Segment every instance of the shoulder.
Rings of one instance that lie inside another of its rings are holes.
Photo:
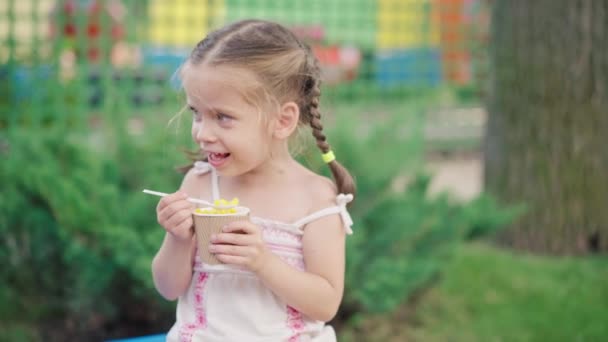
[[[303,227],[305,234],[304,243],[308,244],[314,241],[313,245],[317,245],[320,239],[326,239],[335,240],[336,242],[341,241],[344,232],[341,222],[341,216],[336,213],[334,209],[337,205],[337,197],[338,199],[337,189],[334,183],[330,178],[315,174],[310,176],[307,185],[306,191],[309,208],[304,219],[306,223]]]
[[[211,169],[207,163],[200,162],[196,162],[194,166],[188,170],[183,179],[181,184],[180,189],[184,191],[189,195],[193,197],[202,198],[211,197]]]
[[[306,192],[310,202],[310,213],[314,212],[324,208],[336,205],[337,189],[333,181],[326,177],[311,172],[307,177],[306,175],[307,180],[303,183],[306,184]]]

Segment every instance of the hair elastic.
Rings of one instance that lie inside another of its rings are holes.
[[[326,153],[322,154],[322,159],[325,163],[329,163],[335,160],[336,159],[333,151],[331,150]]]

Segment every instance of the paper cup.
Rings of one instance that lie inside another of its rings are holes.
[[[249,209],[245,207],[236,207],[236,213],[224,214],[206,214],[197,212],[193,212],[193,217],[199,257],[201,258],[202,262],[215,265],[222,263],[213,254],[209,253],[208,247],[210,243],[210,238],[212,234],[217,234],[221,232],[223,226],[234,221],[249,220]],[[212,208],[198,208],[199,210],[210,209]]]

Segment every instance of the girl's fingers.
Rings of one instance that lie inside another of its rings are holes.
[[[255,272],[263,264],[267,254],[260,230],[257,226],[249,222],[234,222],[224,229],[222,233],[212,235],[211,243],[208,248],[210,253],[214,254],[222,263],[244,266]]]
[[[243,232],[247,234],[254,234],[260,231],[259,230],[259,229],[256,225],[249,221],[235,221],[228,224],[224,227],[223,227],[222,231],[227,233],[238,232]]]
[[[158,211],[161,213],[169,213],[175,211],[182,210],[180,209],[194,208],[194,205],[190,202],[186,200],[180,199],[182,200],[177,200],[170,203],[170,204],[166,205],[161,209]]]
[[[183,230],[192,228],[193,226],[193,220],[190,215],[188,215],[182,220],[175,224],[175,229],[179,229]]]
[[[237,256],[250,257],[256,254],[254,248],[247,246],[232,245],[224,244],[213,244],[209,246],[209,252],[216,254],[220,254]]]
[[[253,236],[248,234],[230,233],[221,233],[212,235],[211,241],[215,244],[227,244],[244,246],[249,245],[255,244],[258,240]]]
[[[176,201],[185,200],[188,196],[185,192],[181,191],[178,191],[174,193],[166,196],[160,199],[158,204],[157,207],[157,211],[160,211],[159,212]]]
[[[175,212],[170,218],[165,221],[167,226],[176,226],[182,223],[183,221],[188,220],[192,221],[192,211],[188,209],[182,209],[182,210]]]
[[[186,238],[191,237],[193,233],[192,224],[193,223],[191,219],[189,220],[187,219],[182,222],[173,229],[172,233],[177,236]]]
[[[166,206],[158,212],[158,218],[159,222],[165,222],[171,220],[172,216],[181,211],[186,210],[188,211],[188,214],[190,214],[194,208],[193,204],[185,200],[180,200],[172,203],[170,205]]]
[[[240,256],[221,254],[216,254],[215,257],[220,261],[223,263],[227,264],[244,266],[248,264],[248,259],[244,257]]]

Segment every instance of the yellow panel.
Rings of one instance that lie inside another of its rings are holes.
[[[175,0],[171,1],[163,0],[151,0],[149,7],[150,22],[149,25],[149,35],[151,43],[156,45],[185,47],[189,48],[202,39],[209,31],[208,22],[221,22],[226,11],[224,0],[213,1],[214,5],[211,9],[206,7],[206,2],[195,2],[197,6],[193,6],[193,2],[189,0]]]
[[[439,46],[439,23],[437,19],[437,0],[378,0],[378,19],[377,44],[380,49],[407,48],[426,46]],[[431,6],[430,14],[426,9],[426,7]]]

